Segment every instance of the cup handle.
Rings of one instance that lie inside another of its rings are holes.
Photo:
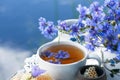
[[[101,59],[98,55],[94,53],[90,53],[89,55],[88,53],[87,59],[94,59],[98,61],[100,67],[101,65]]]

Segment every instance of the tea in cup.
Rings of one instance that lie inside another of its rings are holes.
[[[47,70],[48,72],[54,80],[74,80],[76,79],[76,75],[79,70],[80,67],[85,65],[86,64],[86,60],[89,59],[96,59],[99,63],[100,65],[101,63],[100,59],[97,55],[93,54],[88,54],[88,50],[86,48],[79,44],[71,41],[59,41],[61,42],[55,41],[51,41],[53,42],[49,42],[43,45],[38,49],[37,54],[37,59],[39,63],[38,63],[41,68]],[[62,58],[61,56],[62,53]]]

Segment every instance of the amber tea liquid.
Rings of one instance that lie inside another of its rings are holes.
[[[62,59],[61,62],[62,64],[66,64],[75,62],[80,60],[84,58],[84,55],[82,51],[78,48],[74,46],[70,45],[66,45],[60,44],[62,45],[58,44],[60,45],[54,45],[46,49],[45,51],[49,51],[48,50],[52,52],[56,53],[60,50],[61,50],[65,51],[69,53],[70,57],[66,59]],[[47,61],[50,60],[54,60],[54,57],[49,58],[47,57],[40,56],[43,60]]]

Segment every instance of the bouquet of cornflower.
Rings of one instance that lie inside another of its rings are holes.
[[[59,32],[57,31],[68,34],[73,37],[70,39],[75,41],[78,40],[78,42],[84,41],[83,42],[85,43],[85,47],[91,50],[95,50],[96,47],[100,47],[103,46],[108,50],[115,53],[116,55],[116,57],[110,60],[107,61],[112,63],[110,64],[113,66],[115,66],[115,62],[116,63],[120,62],[120,2],[117,0],[105,0],[104,3],[104,5],[100,5],[98,2],[94,2],[91,4],[90,4],[89,8],[84,6],[81,6],[80,3],[76,9],[79,13],[79,17],[76,23],[72,24],[73,25],[69,25],[65,22],[67,21],[58,21],[58,25],[56,27],[52,21],[46,21],[46,19],[42,17],[39,20],[39,29],[44,36],[51,39]],[[110,70],[112,74],[111,75],[112,77],[114,73],[115,74],[120,72],[120,69],[114,69]],[[80,35],[83,34],[86,33],[85,35]]]

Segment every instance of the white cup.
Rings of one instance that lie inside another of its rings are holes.
[[[54,80],[74,80],[76,79],[76,75],[80,67],[85,65],[86,64],[86,60],[89,59],[96,59],[98,61],[99,65],[101,65],[101,61],[99,57],[97,55],[93,54],[89,53],[91,54],[88,54],[88,50],[86,48],[79,44],[71,41],[59,41],[61,42],[55,41],[51,41],[53,42],[49,42],[43,45],[38,49],[37,54],[38,63],[41,68],[47,70],[49,74],[50,74],[53,79]],[[42,52],[46,50],[48,48],[55,45],[60,45],[58,44],[62,45],[60,44],[65,45],[70,45],[74,46],[78,48],[83,52],[84,56],[84,58],[76,62],[71,63],[67,64],[56,64],[50,63],[46,61],[45,61],[40,57],[41,53]]]

